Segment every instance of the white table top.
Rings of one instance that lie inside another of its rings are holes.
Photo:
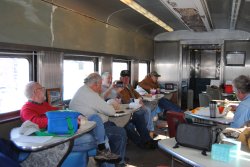
[[[11,134],[10,135],[11,139],[17,147],[23,150],[28,151],[37,151],[49,148],[53,146],[58,145],[60,144],[76,138],[93,129],[96,125],[96,123],[92,121],[88,121],[83,127],[72,136],[68,137],[55,137],[47,136],[25,136],[20,134],[19,131],[20,127],[15,128],[11,130]],[[38,140],[47,139],[45,138],[49,139],[44,142],[38,142]],[[36,140],[33,138],[37,138],[37,141],[31,142],[30,141]]]
[[[165,94],[169,94],[172,93],[177,92],[177,89],[169,90],[164,89],[160,89],[160,92]]]
[[[181,146],[179,146],[179,148],[174,149],[173,147],[176,143],[175,138],[171,138],[167,139],[161,140],[158,143],[159,148],[160,148],[178,159],[179,159],[184,162],[193,166],[200,167],[247,167],[249,166],[250,158],[250,153],[244,151],[240,151],[239,155],[234,159],[228,162],[219,161],[211,159],[211,152],[207,152],[207,156],[202,155],[200,150],[190,148]]]
[[[114,122],[117,126],[122,127],[123,127],[127,124],[131,117],[131,114],[139,109],[141,107],[133,108],[129,108],[129,104],[120,104],[120,109],[117,111],[124,111],[124,113],[118,113],[113,116],[114,117],[109,117],[109,121]]]
[[[148,101],[156,101],[164,97],[164,94],[155,94],[157,95],[147,96],[142,96],[143,100]]]
[[[185,114],[195,118],[201,119],[214,122],[214,123],[225,124],[223,125],[228,125],[232,122],[233,118],[233,114],[230,112],[224,117],[210,118],[210,116],[204,116],[195,114],[190,111],[183,112],[185,113]]]

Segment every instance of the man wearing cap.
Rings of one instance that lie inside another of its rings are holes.
[[[150,93],[150,89],[159,89],[160,85],[159,87],[158,81],[158,77],[161,77],[161,75],[159,75],[156,71],[152,71],[154,72],[149,73],[142,81],[138,83],[138,85],[148,92],[149,93]]]
[[[142,81],[138,83],[138,85],[149,93],[150,93],[150,89],[159,89],[160,87],[158,81],[158,77],[162,76],[160,75],[155,71],[154,71],[150,73],[142,80]],[[158,103],[158,106],[164,111],[170,111],[168,110],[179,112],[181,111],[181,108],[173,103],[167,99],[165,98],[161,98]]]
[[[145,107],[142,101],[139,102],[142,104],[142,108],[134,113],[131,120],[130,121],[125,127],[127,131],[128,137],[136,144],[145,148],[157,148],[157,141],[154,140],[150,137],[149,132],[147,128],[147,123],[145,122],[145,118],[151,118],[151,115],[147,115],[151,113],[151,111],[148,112],[147,108]],[[123,90],[120,91],[118,95],[121,99],[122,103],[127,104],[131,102],[131,99],[141,99],[141,98],[140,94],[136,92],[132,86],[130,84],[130,71],[126,70],[122,70],[120,74],[120,79],[123,83]]]

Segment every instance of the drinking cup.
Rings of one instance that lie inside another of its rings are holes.
[[[153,95],[157,94],[156,93],[156,89],[150,89],[150,93]]]
[[[209,106],[210,112],[210,116],[211,118],[215,118],[216,116],[216,109],[217,105],[216,101],[210,101]]]

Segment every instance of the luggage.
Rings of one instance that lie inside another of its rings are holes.
[[[46,115],[48,119],[48,128],[47,126],[48,133],[55,134],[63,135],[66,134],[72,135],[77,131],[78,127],[78,122],[77,120],[80,113],[71,111],[50,111],[46,113]]]
[[[211,151],[212,144],[216,142],[217,142],[217,137],[221,130],[221,129],[216,127],[216,126],[204,124],[196,124],[180,123],[177,128],[176,135],[176,137],[175,137],[177,144],[173,147],[178,149],[179,145],[182,146],[189,147],[201,150],[203,155],[206,155],[206,151]]]

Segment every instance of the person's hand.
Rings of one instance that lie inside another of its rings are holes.
[[[110,88],[116,88],[116,82],[118,81],[115,81],[111,83]]]
[[[150,94],[145,94],[144,96],[148,97],[152,97],[154,95]]]
[[[117,87],[113,88],[115,89],[117,93],[119,93],[125,88],[121,87]]]
[[[120,108],[120,104],[119,103],[115,101],[116,102],[112,103],[112,105],[115,110],[119,110]]]
[[[80,130],[81,126],[84,126],[82,125],[86,124],[87,120],[88,121],[86,117],[82,115],[79,115],[77,119],[77,120],[79,127]]]
[[[157,95],[158,94],[162,93],[160,92],[160,88],[157,88],[156,91]]]
[[[121,104],[121,98],[115,98],[115,101],[120,104]]]
[[[119,102],[115,99],[110,99],[106,102],[110,105],[112,105],[115,110],[119,110],[120,106]]]
[[[237,105],[229,105],[230,109],[230,111],[235,112],[237,108]]]

